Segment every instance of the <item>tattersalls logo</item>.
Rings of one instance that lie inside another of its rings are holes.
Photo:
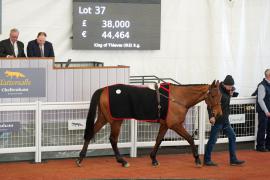
[[[27,78],[25,74],[21,73],[22,72],[14,71],[7,70],[4,72],[5,78],[1,78],[3,77],[1,74],[0,82],[0,86],[30,86],[32,83],[32,81]]]
[[[8,98],[29,97],[44,97],[45,95],[45,88],[46,84],[45,77],[45,69],[43,68],[0,68],[0,98]]]
[[[25,78],[26,77],[23,73],[19,72],[14,72],[6,70],[5,73],[6,77],[9,77],[14,78],[12,77],[21,78]]]

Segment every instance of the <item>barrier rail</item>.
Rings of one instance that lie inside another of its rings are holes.
[[[84,130],[69,129],[70,121],[74,122],[78,122],[85,121],[89,106],[89,102],[68,102],[60,103],[36,102],[34,103],[13,103],[0,105],[0,125],[9,124],[17,127],[10,128],[5,130],[1,127],[0,136],[0,154],[12,153],[35,152],[35,162],[42,162],[42,152],[62,151],[81,150],[83,143],[83,136]],[[137,153],[137,148],[142,147],[153,147],[158,130],[159,124],[134,121],[130,120],[124,122],[122,126],[121,133],[119,137],[119,148],[130,148],[130,157],[136,157]],[[232,98],[231,103],[231,114],[236,115],[233,119],[232,126],[236,132],[237,142],[248,141],[255,141],[257,118],[255,111],[255,98],[247,98]],[[211,126],[209,124],[206,112],[206,104],[201,103],[190,109],[187,115],[185,123],[185,127],[191,135],[194,133],[195,144],[198,145],[199,153],[203,154]],[[111,149],[109,141],[110,129],[109,125],[105,125],[90,143],[89,150],[97,149]],[[171,146],[188,145],[188,142],[174,133],[175,132],[169,130],[165,136],[161,146]],[[222,133],[216,143],[226,143],[227,139]]]

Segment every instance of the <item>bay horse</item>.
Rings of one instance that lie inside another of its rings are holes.
[[[219,81],[215,81],[210,85],[206,84],[182,85],[177,85],[169,84],[170,86],[169,90],[170,96],[168,97],[169,105],[166,118],[159,121],[160,125],[158,134],[156,140],[155,146],[150,154],[151,161],[153,166],[160,165],[156,158],[156,154],[164,136],[169,128],[170,129],[174,130],[177,134],[181,136],[186,140],[187,140],[191,147],[196,166],[201,166],[201,162],[198,153],[197,149],[195,145],[193,137],[187,132],[183,125],[185,118],[189,108],[204,100],[209,108],[212,112],[215,117],[222,115],[222,111],[220,103],[221,98],[221,94],[219,88]],[[122,164],[123,167],[128,167],[129,163],[120,155],[117,144],[121,126],[123,120],[112,120],[109,107],[108,88],[107,87],[96,90],[92,97],[89,110],[87,117],[86,127],[84,137],[84,144],[79,156],[80,157],[76,160],[77,166],[80,167],[84,157],[85,158],[88,147],[90,141],[93,137],[105,124],[109,123],[111,127],[110,142],[116,158],[117,162]],[[96,122],[95,121],[96,113],[98,116]]]

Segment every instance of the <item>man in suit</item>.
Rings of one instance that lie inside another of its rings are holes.
[[[18,41],[19,32],[16,28],[10,30],[10,37],[8,39],[0,41],[0,57],[14,58],[17,57],[25,57],[24,48],[24,44],[20,41]]]
[[[256,108],[256,110],[258,114],[258,122],[257,141],[256,150],[260,152],[266,152],[270,151],[270,69],[266,69],[264,73],[265,77],[259,84],[257,88]]]
[[[30,41],[27,46],[27,56],[30,57],[55,57],[53,48],[52,43],[51,43],[45,40],[47,36],[45,32],[39,32],[37,36],[37,39]]]

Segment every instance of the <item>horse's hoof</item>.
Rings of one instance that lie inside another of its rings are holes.
[[[196,159],[195,163],[197,165],[195,166],[199,168],[202,167],[202,164],[200,159],[198,159],[200,158]]]
[[[155,167],[159,166],[160,165],[159,162],[152,162],[152,166]]]
[[[128,162],[123,164],[121,165],[126,168],[130,167],[130,165]]]
[[[75,161],[78,167],[81,167],[81,164],[79,159],[78,159]]]

